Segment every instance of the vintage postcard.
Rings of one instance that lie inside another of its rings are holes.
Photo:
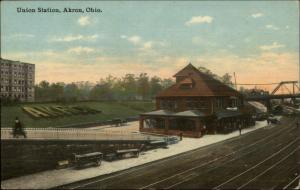
[[[300,82],[299,47],[299,1],[177,1],[1,1],[1,189],[300,189]]]

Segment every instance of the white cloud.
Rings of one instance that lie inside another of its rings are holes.
[[[269,50],[281,48],[285,47],[285,45],[281,44],[276,43],[278,42],[274,42],[270,45],[263,45],[259,47],[261,50]]]
[[[264,16],[264,14],[262,13],[255,13],[251,15],[253,18],[258,18]]]
[[[68,49],[68,51],[66,52],[70,53],[74,53],[78,54],[85,53],[91,53],[95,52],[95,49],[87,47],[77,46],[79,47],[76,47]]]
[[[132,36],[127,38],[129,42],[134,43],[132,44],[137,44],[141,42],[141,37],[139,36]]]
[[[89,36],[80,35],[69,35],[61,37],[53,37],[48,41],[53,42],[69,42],[81,40],[86,41],[95,41],[99,36],[96,34],[92,35],[87,35]]]
[[[90,25],[91,24],[91,20],[89,16],[81,16],[78,20],[79,25],[84,26]]]
[[[151,49],[153,46],[153,42],[152,41],[148,41],[143,44],[143,49]]]
[[[156,47],[160,46],[161,47],[166,46],[166,42],[164,41],[153,41],[151,40],[147,41],[143,40],[143,38],[137,35],[132,36],[122,35],[119,37],[122,39],[124,39],[133,44],[139,47],[139,50],[152,50],[156,45]]]
[[[144,54],[146,53],[148,55],[155,55],[153,54],[157,55],[158,53],[157,48],[164,47],[168,44],[164,41],[147,41],[142,43],[140,48],[138,49],[143,52],[140,53]]]
[[[209,16],[197,16],[193,17],[188,21],[184,24],[188,26],[195,24],[206,23],[210,23],[212,22],[214,18]]]
[[[131,36],[121,35],[120,38],[128,40],[129,42],[135,45],[137,45],[141,43],[142,42],[142,38],[141,37],[137,35]]]
[[[265,26],[267,29],[278,30],[279,30],[279,28],[273,25],[270,24]]]

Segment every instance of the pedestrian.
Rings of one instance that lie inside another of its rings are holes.
[[[203,125],[203,135],[205,135],[207,131],[206,130],[206,125]]]
[[[182,141],[183,137],[183,133],[181,131],[180,136],[180,141]]]
[[[16,117],[15,120],[15,124],[14,128],[13,133],[14,138],[18,137],[16,136],[20,134],[24,136],[24,138],[26,138],[26,134],[24,130],[23,129],[22,125],[18,117]]]
[[[239,133],[241,136],[241,132],[242,130],[240,123],[238,129],[239,127]]]

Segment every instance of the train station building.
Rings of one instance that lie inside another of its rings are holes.
[[[227,133],[240,128],[244,128],[255,124],[252,118],[252,109],[249,107],[244,105],[244,102],[242,94],[209,75],[200,71],[191,64],[188,64],[187,66],[175,74],[176,83],[158,94],[156,97],[156,110],[149,112],[140,114],[140,122],[139,126],[141,132],[155,133],[171,135],[177,135],[182,134],[183,136],[194,137],[200,137],[207,133]]]

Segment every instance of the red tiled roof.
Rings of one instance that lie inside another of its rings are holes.
[[[187,96],[191,97],[216,96],[242,96],[239,92],[219,81],[215,79],[209,75],[202,72],[197,69],[191,64],[190,64],[178,72],[174,75],[175,77],[180,76],[184,76],[188,78],[182,80],[190,80],[194,81],[194,84],[192,88],[181,88],[181,82],[175,84],[161,92],[157,95],[158,98],[163,97],[180,97]]]

